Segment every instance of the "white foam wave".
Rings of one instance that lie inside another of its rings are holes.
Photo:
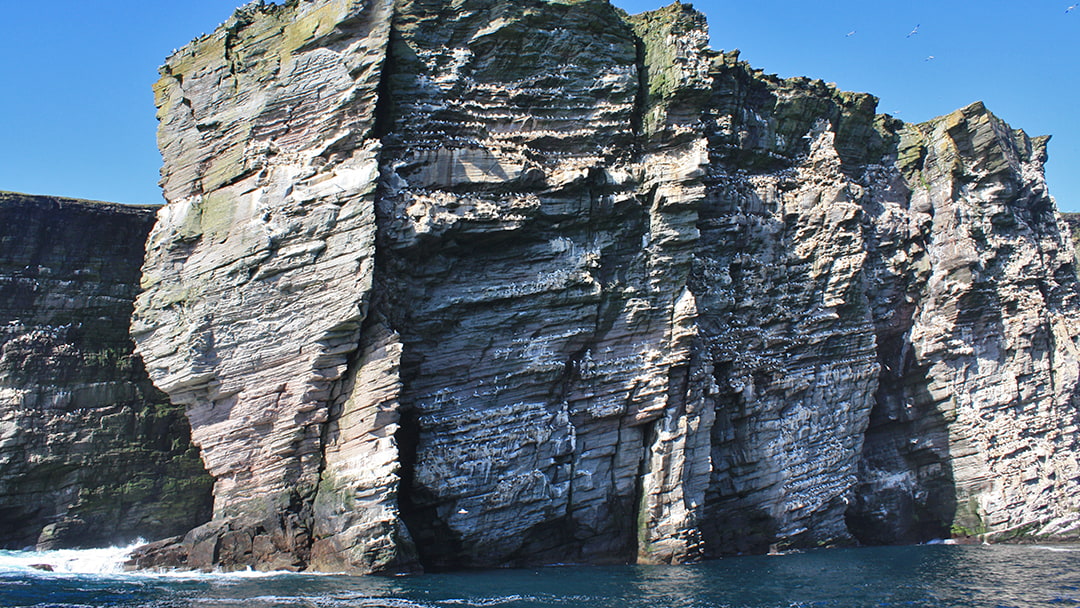
[[[131,553],[146,542],[140,540],[128,546],[88,549],[70,549],[43,551],[14,551],[0,550],[0,573],[16,573],[42,575],[93,575],[109,577],[139,577],[166,578],[174,580],[220,579],[256,579],[287,576],[297,576],[297,573],[284,571],[257,571],[251,569],[227,572],[217,571],[204,572],[191,570],[145,571],[126,571],[124,565]],[[331,573],[303,573],[303,576],[335,576]]]
[[[1076,547],[1053,546],[1041,545],[1035,545],[1034,548],[1040,549],[1053,552],[1061,552],[1065,553],[1080,552],[1080,548]]]
[[[246,569],[247,570],[227,571],[214,570],[210,571],[180,570],[150,570],[127,572],[127,576],[158,577],[180,580],[198,580],[210,578],[217,580],[240,579],[258,579],[280,577],[318,577],[323,576],[327,577],[338,576],[338,573],[280,571],[261,571]]]
[[[345,600],[327,596],[314,596],[310,597],[296,596],[254,596],[241,599],[233,598],[210,598],[202,597],[189,599],[191,605],[228,606],[241,605],[257,605],[262,606],[275,605],[308,607],[339,606],[351,608],[437,608],[433,605],[399,598],[372,598],[368,597],[352,598]]]
[[[15,571],[26,572],[106,575],[124,573],[123,565],[132,551],[144,543],[140,540],[130,546],[89,549],[68,549],[45,551],[0,551],[0,571]]]
[[[472,598],[468,599],[462,598],[456,598],[441,600],[440,603],[447,604],[458,604],[468,606],[472,606],[480,608],[514,602],[529,601],[538,601],[539,598],[514,594],[514,595],[484,598]]]
[[[433,604],[424,603],[401,598],[377,598],[366,597],[362,598],[355,598],[347,600],[337,600],[336,602],[343,606],[362,608],[434,608]]]

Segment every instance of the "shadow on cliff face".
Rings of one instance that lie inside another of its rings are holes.
[[[900,331],[879,328],[878,347],[881,375],[864,441],[856,499],[847,512],[847,524],[852,533],[862,544],[891,544],[925,542],[932,539],[971,533],[983,527],[974,506],[961,507],[957,496],[966,497],[979,488],[955,478],[954,469],[958,456],[951,453],[950,425],[955,422],[958,403],[951,393],[938,401],[927,388],[943,382],[940,357],[949,353],[935,344],[944,336],[932,336],[923,361],[917,361],[910,340],[912,310],[907,312]],[[963,267],[952,273],[968,280],[968,289],[960,296],[942,303],[936,313],[954,325],[951,335],[963,337],[980,358],[1000,362],[1006,355],[1002,340],[1005,334],[1001,299],[993,282],[979,280],[977,269]],[[978,390],[977,380],[964,379],[972,384],[962,391]],[[965,399],[978,399],[973,393]]]
[[[702,536],[708,540],[709,558],[727,554],[764,554],[777,537],[778,527],[776,520],[768,509],[756,504],[754,496],[762,477],[756,471],[755,456],[747,447],[752,430],[750,423],[752,413],[742,394],[729,390],[715,396],[716,410],[716,421],[713,428],[713,478],[706,501],[706,516],[701,525]],[[729,361],[715,363],[714,374],[718,386],[730,386],[729,380],[734,364]]]
[[[875,545],[925,542],[937,538],[948,538],[956,509],[956,494],[949,450],[948,421],[926,389],[926,368],[915,364],[911,346],[902,336],[878,336],[879,360],[882,370],[868,427],[865,434],[855,499],[846,513],[847,525],[853,536],[862,544]]]
[[[399,428],[395,436],[398,447],[400,467],[400,480],[397,498],[401,517],[416,547],[420,564],[427,572],[449,569],[454,565],[446,560],[446,556],[461,555],[461,541],[439,516],[434,507],[436,499],[415,483],[417,458],[421,430],[416,408],[406,408],[400,411]]]
[[[154,221],[153,209],[50,197],[0,192],[0,295],[0,419],[5,427],[0,447],[0,547],[52,549],[127,544],[138,538],[158,538],[182,533],[211,517],[211,481],[190,438],[190,425],[181,407],[170,404],[168,397],[153,386],[140,359],[132,351],[129,322],[139,285],[144,243]]]

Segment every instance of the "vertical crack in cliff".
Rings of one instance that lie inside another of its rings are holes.
[[[636,147],[640,148],[639,138],[643,133],[645,116],[648,110],[649,92],[648,70],[646,60],[646,43],[641,37],[635,34],[634,41],[636,54],[637,88],[635,94],[633,110],[631,117],[631,128],[636,136],[633,141]],[[635,155],[639,153],[635,149]]]
[[[411,302],[407,292],[409,263],[398,248],[394,247],[395,222],[393,202],[389,199],[395,195],[390,183],[393,179],[393,164],[401,141],[395,134],[397,111],[393,77],[399,72],[397,50],[404,44],[398,22],[400,3],[395,1],[392,11],[391,22],[385,58],[378,86],[374,117],[373,136],[379,139],[382,145],[379,155],[379,181],[376,193],[376,248],[375,283],[378,294],[377,307],[389,330],[401,336],[407,335]],[[421,568],[429,572],[436,567],[437,552],[432,529],[438,523],[435,515],[424,511],[416,490],[416,481],[421,435],[420,412],[409,393],[411,381],[417,373],[416,352],[408,340],[402,338],[398,377],[398,427],[393,436],[397,461],[395,502],[400,529],[397,542],[406,544]]]
[[[429,572],[470,565],[468,556],[462,553],[462,544],[459,538],[440,517],[428,493],[417,486],[416,477],[422,428],[419,413],[415,405],[403,404],[400,414],[398,431],[394,435],[398,447],[399,471],[399,483],[397,497],[400,519],[415,548],[418,561],[424,571]]]
[[[387,142],[383,141],[393,132],[394,122],[394,107],[392,85],[392,78],[395,74],[397,68],[395,60],[394,49],[396,44],[401,44],[400,35],[392,25],[388,37],[386,51],[376,91],[377,96],[375,104],[372,137],[381,140],[385,147]],[[396,4],[391,16],[391,23],[393,24],[396,17]]]
[[[873,254],[867,262],[868,276],[877,276],[876,293],[867,294],[872,298],[888,298],[872,309],[887,311],[874,317],[876,355],[879,368],[874,400],[863,436],[858,468],[858,481],[853,487],[854,499],[845,512],[846,526],[853,537],[862,544],[912,543],[947,537],[956,511],[955,484],[951,463],[949,425],[939,403],[926,388],[929,381],[927,364],[917,360],[912,342],[912,332],[925,305],[929,267],[911,272],[928,259],[934,232],[899,238],[887,232],[880,232],[884,226],[879,219],[886,209],[879,202],[863,202],[869,222],[864,226],[864,240]],[[895,255],[893,248],[914,258],[902,274],[888,265],[889,255]],[[915,178],[914,174],[902,176],[909,182]],[[926,150],[918,157],[921,165]]]
[[[386,379],[397,372],[393,330],[388,330],[385,247],[380,246],[384,236],[379,206],[383,191],[380,181],[374,184],[374,193],[359,193],[365,200],[369,195],[374,225],[370,267],[360,263],[355,272],[371,272],[367,293],[349,294],[356,298],[356,315],[339,323],[320,340],[320,358],[342,370],[326,389],[325,418],[321,426],[317,483],[309,502],[313,520],[308,540],[311,568],[336,570],[360,568],[374,572],[408,567],[411,551],[406,532],[403,538],[395,522],[386,522],[386,507],[381,500],[369,505],[358,501],[358,496],[385,491],[383,487],[393,476],[379,453],[387,449],[378,439],[386,428],[397,423],[397,411],[390,411],[399,396],[394,383]],[[375,104],[366,130],[357,129],[323,152],[324,157],[343,152],[346,156],[385,135],[388,104],[388,75],[393,66],[391,33],[395,10],[393,6],[385,17],[387,30],[381,60],[373,69],[379,70],[374,100],[360,96],[348,102],[361,105]],[[366,12],[361,16],[354,16],[355,23],[347,21],[337,27],[352,24],[360,28],[351,38],[369,38],[374,28]],[[381,168],[384,159],[381,147],[373,161]],[[358,476],[354,470],[357,464],[366,470]],[[357,459],[370,459],[361,464]]]
[[[659,419],[654,419],[640,425],[641,439],[640,449],[641,453],[635,484],[631,528],[634,532],[633,536],[634,542],[631,557],[631,561],[644,558],[651,553],[649,528],[650,518],[646,480],[653,467],[653,446],[657,437],[657,426]]]
[[[947,537],[956,511],[955,486],[951,465],[948,424],[933,397],[925,390],[927,370],[916,363],[905,333],[901,335],[878,334],[878,344],[881,369],[875,400],[864,436],[858,483],[855,487],[855,499],[848,509],[845,518],[849,531],[860,543],[870,545],[921,542]]]
[[[426,542],[419,542],[425,539],[420,523],[421,517],[413,489],[415,482],[418,450],[420,438],[420,429],[419,416],[415,407],[402,407],[399,416],[399,427],[394,436],[397,447],[399,467],[398,474],[399,478],[397,496],[400,518],[415,546],[420,564],[425,570],[430,570],[433,562]]]

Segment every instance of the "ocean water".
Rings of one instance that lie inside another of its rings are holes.
[[[1080,546],[964,546],[932,545],[920,546],[821,550],[773,556],[738,557],[685,566],[561,566],[531,569],[475,571],[396,577],[243,573],[223,574],[130,574],[119,571],[124,549],[40,553],[0,552],[0,606],[44,608],[122,606],[225,608],[314,607],[464,608],[473,607],[523,608],[546,607],[652,608],[937,607],[1080,607]],[[29,566],[47,563],[57,571],[44,573]]]

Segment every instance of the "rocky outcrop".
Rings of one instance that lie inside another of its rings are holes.
[[[390,2],[362,3],[343,1],[245,7],[225,25],[169,58],[156,89],[162,152],[167,159],[162,184],[168,201],[148,242],[143,286],[131,332],[156,384],[189,412],[194,439],[215,482],[213,546],[191,552],[207,559],[190,565],[257,563],[264,568],[296,568],[318,559],[338,559],[339,552],[323,549],[312,523],[315,494],[341,492],[341,500],[325,498],[318,508],[336,511],[351,506],[346,495],[371,489],[362,515],[352,512],[320,520],[340,522],[345,534],[353,517],[366,517],[360,537],[367,552],[377,542],[390,547],[387,556],[373,561],[381,567],[397,560],[396,507],[373,500],[379,492],[392,503],[396,409],[378,403],[354,402],[330,424],[329,405],[340,397],[348,361],[357,352],[370,303],[375,260],[375,195],[380,143],[374,135],[375,105],[389,33]],[[368,454],[387,459],[384,472]],[[357,440],[339,446],[337,438]]]
[[[0,192],[0,546],[16,549],[34,545],[41,549],[99,546],[181,533],[210,518],[210,480],[188,438],[189,428],[183,413],[150,383],[127,332],[138,284],[144,242],[154,220],[154,209]]]
[[[774,547],[922,540],[949,534],[1068,536],[1078,504],[1075,337],[1078,318],[1072,248],[1059,229],[1042,176],[1045,142],[1013,131],[978,104],[923,126],[875,114],[876,99],[803,78],[781,80],[708,48],[704,17],[685,4],[631,17],[602,1],[304,1],[250,6],[167,60],[157,90],[166,205],[150,238],[132,332],[154,382],[189,413],[194,440],[215,480],[213,522],[135,556],[135,564],[372,571],[582,561],[678,562]]]
[[[1080,249],[1080,213],[1060,213],[1060,218],[1064,223],[1063,229],[1067,226],[1074,250]],[[1080,268],[1080,258],[1078,258],[1078,268]]]
[[[928,123],[903,127],[897,167],[911,191],[904,214],[921,229],[911,237],[886,237],[902,247],[882,250],[894,259],[878,266],[877,280],[906,273],[903,286],[912,304],[897,302],[877,322],[881,374],[876,407],[867,438],[859,505],[851,514],[869,538],[892,542],[916,540],[948,528],[955,535],[986,535],[991,538],[1077,536],[1079,523],[1075,509],[1080,463],[1077,459],[1077,315],[1076,266],[1068,228],[1059,223],[1043,177],[1047,138],[1032,138],[1010,128],[978,103]],[[900,255],[916,263],[896,264]],[[890,307],[881,300],[879,311]]]

